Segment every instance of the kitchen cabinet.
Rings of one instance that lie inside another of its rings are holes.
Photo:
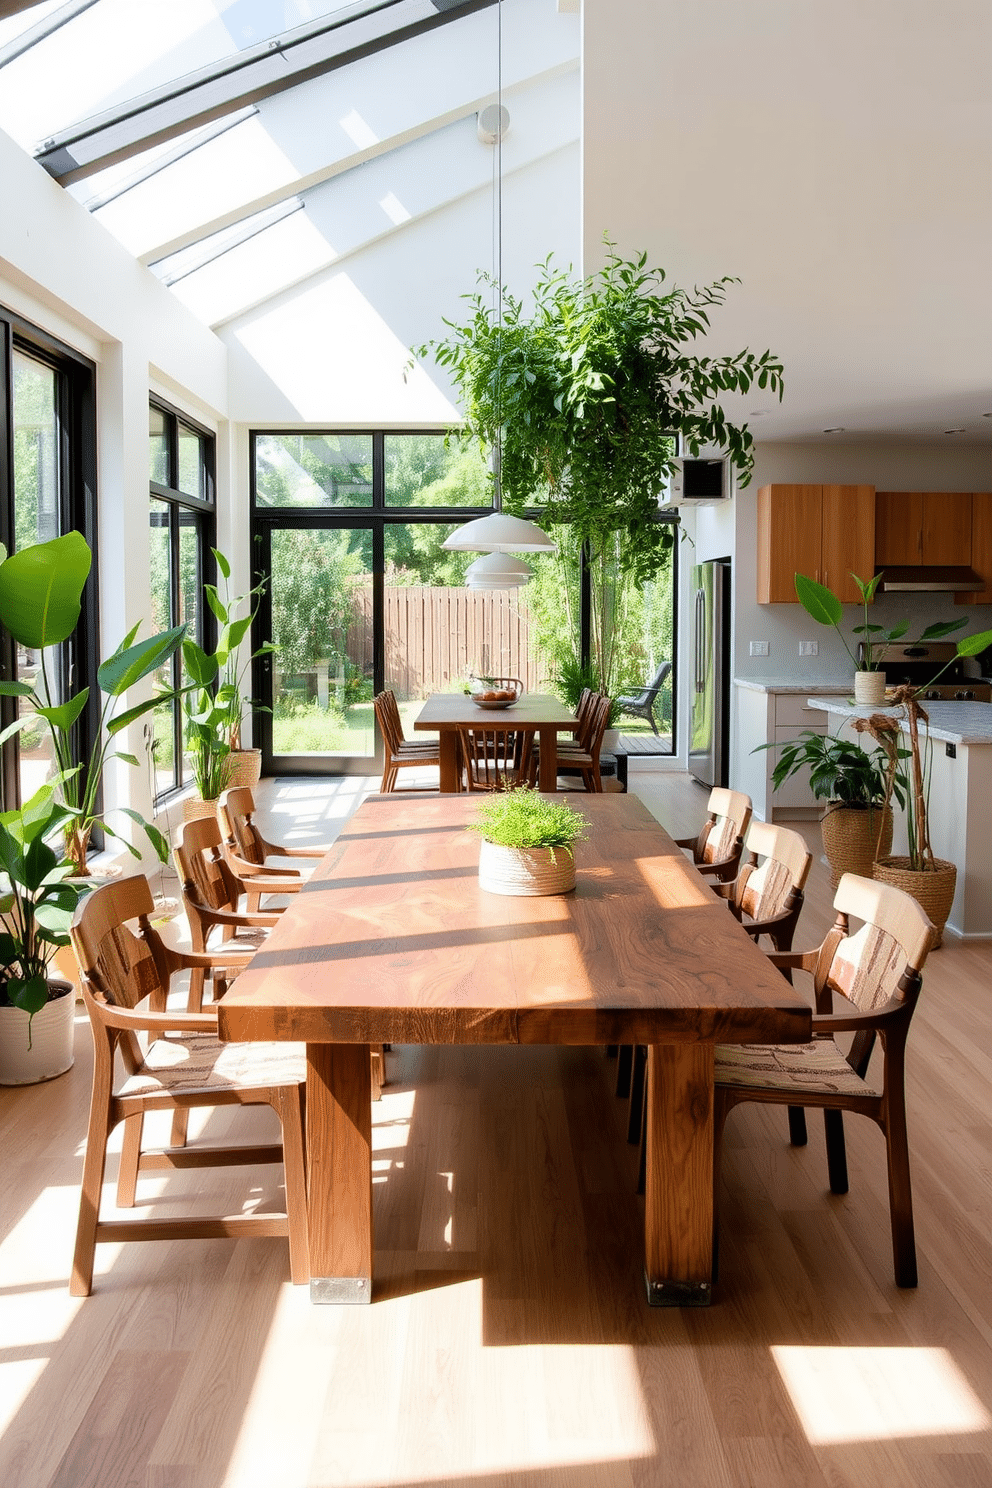
[[[827,693],[845,697],[850,692],[850,683],[811,679],[804,685],[736,679],[731,780],[734,788],[745,792],[751,797],[755,816],[764,821],[817,820],[822,814],[824,803],[814,799],[806,770],[787,780],[779,790],[773,790],[772,773],[779,756],[779,750],[759,747],[769,743],[780,745],[794,740],[806,729],[825,735],[828,722],[822,710],[810,708],[807,694]]]
[[[875,568],[875,491],[873,486],[776,484],[763,487],[758,492],[757,527],[757,603],[797,603],[794,584],[795,573],[802,573],[830,587],[844,603],[858,603],[860,595],[850,573],[869,579]]]
[[[984,580],[982,591],[973,593],[959,593],[954,596],[954,604],[992,604],[992,492],[972,493],[971,555],[970,564]]]
[[[930,565],[935,566],[966,566],[972,563],[973,529],[973,498],[971,493],[947,492],[900,492],[878,491],[876,495],[875,544],[875,562],[877,567]]]

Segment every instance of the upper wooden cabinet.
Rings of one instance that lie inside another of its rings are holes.
[[[973,496],[969,493],[941,492],[900,492],[878,491],[875,498],[876,512],[875,563],[877,567],[921,565],[962,566],[972,563],[973,535]]]
[[[842,602],[853,603],[861,598],[850,573],[867,580],[875,569],[875,491],[873,486],[821,485],[775,485],[759,488],[757,520],[758,536],[757,603],[797,603],[793,576],[798,572],[829,586]]]
[[[972,494],[971,547],[970,564],[985,581],[982,590],[975,593],[959,593],[954,596],[954,604],[992,604],[992,492],[982,492]]]

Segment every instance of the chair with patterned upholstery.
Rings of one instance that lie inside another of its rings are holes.
[[[916,1286],[917,1275],[905,1102],[905,1044],[921,985],[921,972],[936,932],[916,900],[889,885],[845,873],[835,894],[836,921],[821,945],[810,953],[774,952],[770,958],[779,968],[811,974],[815,1004],[812,1039],[808,1044],[718,1046],[715,1064],[715,1178],[718,1182],[720,1146],[727,1116],[734,1106],[745,1101],[824,1109],[830,1190],[845,1194],[848,1184],[842,1120],[844,1110],[864,1115],[878,1123],[885,1137],[895,1281],[901,1287]],[[877,1037],[882,1047],[881,1066],[869,1076],[869,1062]],[[854,1034],[847,1053],[835,1041],[835,1034]],[[850,917],[864,923],[852,933]]]
[[[692,850],[694,864],[699,872],[725,882],[736,878],[743,849],[743,840],[751,819],[752,811],[752,800],[745,794],[722,787],[713,787],[707,802],[708,817],[697,837],[677,839],[677,846]]]
[[[182,953],[165,944],[150,923],[154,900],[147,879],[136,876],[105,885],[84,898],[77,911],[70,935],[81,972],[81,991],[91,1022],[94,1045],[93,1088],[84,1163],[79,1216],[70,1288],[74,1296],[90,1295],[96,1244],[143,1240],[283,1235],[289,1239],[291,1276],[295,1284],[309,1279],[303,1118],[306,1064],[303,1044],[224,1044],[218,1040],[215,1011],[191,1012],[166,1007],[170,984],[176,973],[197,970],[202,975],[233,977],[249,957],[228,945],[213,953]],[[108,1137],[121,1122],[125,1125],[116,1196],[117,1208],[133,1207],[139,1173],[238,1165],[284,1164],[286,1212],[242,1213],[220,1217],[99,1219]],[[226,1146],[173,1144],[159,1151],[141,1149],[145,1112],[173,1110],[185,1135],[185,1119],[192,1108],[261,1104],[272,1106],[282,1125],[281,1143]],[[115,1055],[121,1053],[125,1078],[115,1084]]]
[[[755,940],[766,934],[777,951],[790,951],[803,904],[805,887],[812,864],[812,856],[799,833],[786,827],[754,820],[748,828],[744,846],[749,859],[742,864],[735,881],[715,885],[715,892],[726,899],[731,910]]]

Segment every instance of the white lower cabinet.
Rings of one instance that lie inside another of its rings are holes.
[[[773,791],[772,774],[779,755],[779,749],[755,749],[771,741],[780,745],[795,739],[806,729],[822,734],[827,733],[827,715],[821,710],[808,707],[806,697],[825,690],[822,684],[811,683],[809,693],[761,691],[738,684],[736,691],[737,708],[731,785],[751,796],[756,816],[765,821],[816,819],[822,814],[822,804],[813,797],[806,770],[787,781],[778,791]]]

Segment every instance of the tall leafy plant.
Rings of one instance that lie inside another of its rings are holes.
[[[512,512],[539,505],[550,522],[569,522],[594,561],[609,561],[618,545],[621,570],[639,582],[656,574],[673,542],[671,525],[657,522],[658,497],[674,467],[676,435],[691,456],[704,445],[722,448],[745,485],[751,473],[753,439],[746,427],[729,421],[717,401],[722,392],[745,392],[754,384],[782,394],[783,368],[769,351],[711,358],[694,354],[690,348],[709,326],[709,310],[723,303],[730,277],[689,292],[665,285],[665,271],[648,267],[645,253],[625,260],[609,242],[604,268],[583,279],[544,261],[529,307],[485,274],[479,276],[483,289],[466,297],[469,312],[463,322],[447,321],[449,335],[418,350],[448,370],[458,393],[465,435],[500,453],[500,481],[504,506]]]
[[[38,653],[39,663],[35,682],[0,681],[0,694],[29,700],[35,714],[48,726],[55,765],[54,788],[67,813],[62,823],[67,855],[79,876],[88,876],[87,855],[91,833],[98,823],[108,835],[122,841],[133,857],[141,854],[110,825],[99,801],[106,764],[115,757],[137,766],[138,759],[114,746],[116,736],[162,701],[161,693],[118,712],[126,692],[161,667],[181,644],[186,626],[175,627],[137,643],[137,624],[97,670],[97,685],[103,700],[98,727],[88,756],[77,760],[77,724],[90,696],[87,686],[60,701],[57,685],[50,673],[53,648],[69,639],[79,621],[83,590],[91,569],[91,550],[81,534],[74,532],[15,552],[0,563],[0,620],[18,644]],[[141,826],[161,861],[168,861],[168,845],[161,833],[134,809],[120,808],[122,813]],[[18,718],[0,734],[0,744],[33,722],[31,713]]]

